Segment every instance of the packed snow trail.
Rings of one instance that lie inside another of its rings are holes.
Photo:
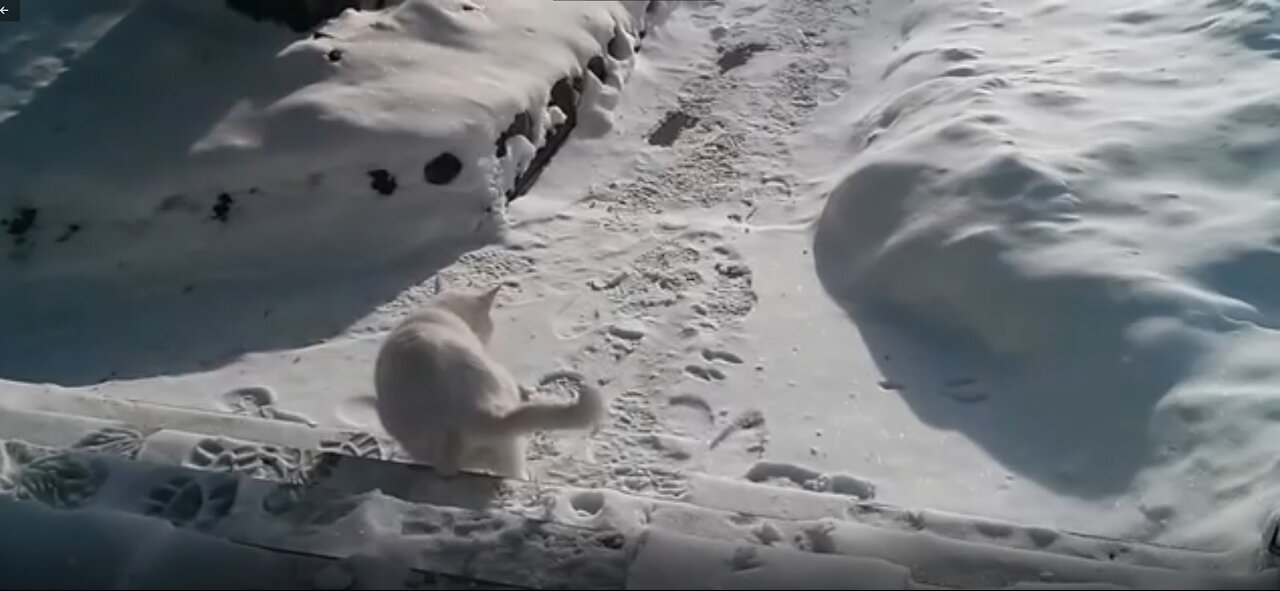
[[[577,137],[556,156],[531,193],[513,203],[500,244],[456,244],[437,259],[394,268],[376,264],[342,281],[358,285],[361,298],[334,302],[338,289],[288,291],[255,322],[291,322],[328,337],[307,348],[271,339],[217,354],[234,361],[91,386],[93,393],[376,431],[369,379],[373,356],[382,334],[435,289],[434,270],[452,288],[509,282],[500,300],[495,348],[527,385],[566,365],[598,380],[611,399],[611,423],[594,439],[555,434],[535,441],[533,462],[541,479],[665,496],[686,493],[693,472],[1096,533],[1222,549],[1256,549],[1262,522],[1276,496],[1276,379],[1270,367],[1275,310],[1267,284],[1275,244],[1272,199],[1274,175],[1275,29],[1268,2],[1157,2],[1139,9],[1118,1],[1084,5],[967,0],[828,2],[743,0],[683,4],[647,38],[603,137]]]

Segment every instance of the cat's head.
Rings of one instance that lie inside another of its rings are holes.
[[[502,284],[498,284],[491,288],[483,291],[451,291],[439,294],[436,298],[438,304],[454,313],[465,322],[482,342],[488,343],[492,335],[494,328],[491,313]]]

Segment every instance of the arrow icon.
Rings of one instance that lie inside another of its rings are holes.
[[[5,15],[8,11],[8,9],[4,6],[0,6],[0,15]]]

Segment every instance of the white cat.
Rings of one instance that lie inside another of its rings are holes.
[[[376,407],[382,426],[414,460],[430,465],[442,474],[453,475],[462,469],[477,470],[508,478],[528,479],[525,436],[534,431],[556,429],[595,429],[606,414],[602,395],[581,376],[564,370],[545,377],[544,382],[562,377],[574,379],[580,386],[576,403],[562,404],[523,401],[523,390],[507,370],[489,355],[487,346],[493,331],[491,311],[501,285],[480,293],[452,292],[438,294],[430,304],[408,317],[392,330],[380,349],[375,367]]]

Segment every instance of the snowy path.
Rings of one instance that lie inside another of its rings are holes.
[[[602,137],[574,136],[528,195],[513,203],[501,243],[451,245],[431,260],[371,265],[333,277],[285,277],[238,291],[200,284],[181,288],[186,304],[165,308],[174,295],[70,294],[71,321],[33,327],[30,342],[7,341],[6,379],[67,384],[94,394],[250,414],[297,423],[375,431],[370,369],[381,334],[433,292],[436,271],[448,287],[508,282],[500,300],[495,348],[525,384],[565,366],[599,380],[612,400],[611,423],[590,442],[572,434],[539,437],[532,447],[540,480],[662,496],[678,496],[701,473],[1097,534],[1252,551],[1274,491],[1275,406],[1267,275],[1273,238],[1267,167],[1265,154],[1276,126],[1252,125],[1274,111],[1274,90],[1248,73],[1274,64],[1270,24],[1249,25],[1265,3],[1176,3],[1139,11],[1117,1],[1094,6],[1011,2],[728,0],[684,4],[648,38]],[[906,310],[906,322],[888,322],[851,304],[856,286]],[[921,346],[940,327],[974,339],[974,347]],[[1216,150],[1235,135],[1242,143],[1220,163]],[[58,387],[5,383],[9,390],[57,392]],[[1150,60],[1190,55],[1170,68],[1148,68]],[[1195,172],[1192,160],[1218,165]]]
[[[1074,502],[993,464],[988,453],[957,433],[938,431],[920,420],[883,376],[857,331],[823,289],[814,271],[809,227],[823,204],[796,153],[817,110],[868,75],[849,57],[889,52],[899,15],[893,5],[759,1],[687,6],[649,39],[617,113],[613,133],[601,139],[576,141],[564,149],[531,194],[514,203],[507,243],[470,252],[440,272],[447,285],[513,282],[500,301],[498,352],[527,383],[565,364],[603,381],[613,400],[613,421],[600,438],[587,444],[571,435],[545,437],[533,448],[545,479],[669,495],[685,490],[684,473],[695,470],[819,489],[836,482],[871,482],[852,489],[894,503],[962,511],[1093,531],[1105,529],[1096,504]],[[279,398],[269,405],[321,423],[375,429],[368,375],[379,335],[433,289],[433,281],[422,281],[327,343],[303,349],[253,353],[214,371],[169,379],[112,382],[93,388],[99,393],[170,402],[175,388],[205,393],[204,406],[226,409],[263,407],[222,393],[238,388],[266,386]],[[941,402],[962,413],[974,405],[962,397]]]
[[[747,1],[684,5],[648,40],[606,137],[578,139],[562,150],[532,193],[514,203],[506,242],[466,253],[439,272],[447,285],[512,282],[500,300],[497,351],[528,384],[560,366],[572,366],[604,382],[613,400],[613,420],[601,437],[587,444],[571,435],[544,437],[534,448],[542,478],[666,495],[682,493],[689,470],[819,489],[832,487],[909,506],[927,506],[1109,534],[1112,517],[1092,502],[1076,502],[1002,467],[963,434],[938,430],[918,418],[814,272],[811,225],[821,212],[823,197],[810,160],[815,112],[859,84],[873,101],[878,64],[891,57],[905,9],[893,2]],[[337,286],[289,284],[261,315],[241,319],[236,335],[301,325],[315,332],[327,315],[339,320],[367,301],[391,300],[324,343],[299,349],[271,336],[285,347],[221,352],[235,361],[203,373],[104,382],[89,389],[99,394],[173,404],[175,390],[187,393],[181,404],[375,430],[369,370],[380,335],[434,289],[426,262],[403,269],[369,269],[367,286],[348,276]],[[182,337],[197,352],[218,341],[157,319],[154,328]],[[940,401],[948,413],[982,413],[963,393]],[[240,295],[215,292],[204,295],[214,318]],[[416,273],[421,282],[391,298],[398,284]],[[868,483],[841,489],[832,481]],[[967,374],[942,376],[939,382],[968,378]]]

